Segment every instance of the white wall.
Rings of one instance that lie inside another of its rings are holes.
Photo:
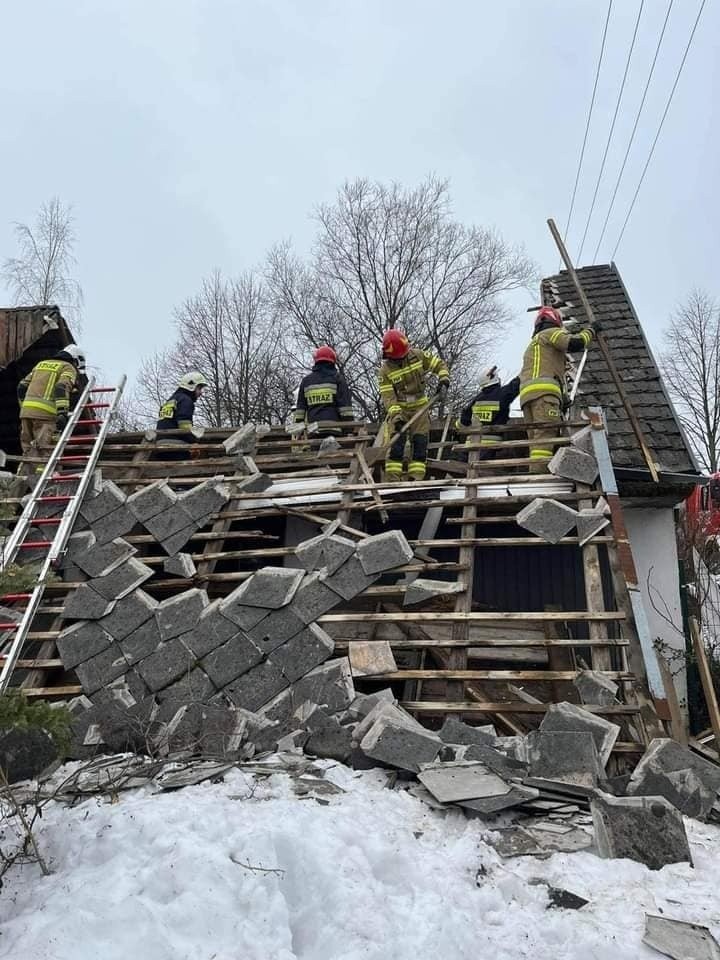
[[[677,551],[673,510],[667,507],[658,509],[640,508],[625,508],[624,515],[640,587],[653,641],[659,637],[670,647],[683,653],[685,649],[685,639],[683,631]],[[670,664],[682,710],[686,714],[687,686],[685,670],[678,659]]]

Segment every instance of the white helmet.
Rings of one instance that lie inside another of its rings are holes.
[[[500,378],[497,373],[497,366],[495,365],[484,371],[479,380],[478,389],[483,390],[489,387],[500,383]]]
[[[80,373],[84,373],[85,369],[86,361],[84,352],[82,348],[75,344],[70,344],[63,348],[63,352],[73,359]]]
[[[191,371],[182,376],[178,383],[178,388],[184,389],[192,392],[198,386],[207,387],[208,383],[203,374],[198,371]]]

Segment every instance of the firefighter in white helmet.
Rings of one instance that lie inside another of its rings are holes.
[[[191,371],[181,376],[176,390],[160,408],[158,420],[156,426],[157,431],[182,431],[182,433],[166,440],[168,444],[180,441],[191,443],[194,438],[192,430],[195,405],[203,390],[209,383],[200,371]],[[182,451],[174,451],[172,456],[169,451],[162,459],[183,459]]]

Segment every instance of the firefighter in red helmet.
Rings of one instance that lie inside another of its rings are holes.
[[[379,391],[386,413],[385,436],[386,442],[422,407],[427,404],[426,379],[428,373],[438,377],[440,398],[446,398],[449,385],[449,372],[446,364],[441,358],[421,349],[411,347],[407,336],[401,330],[391,329],[384,334],[382,343],[383,361],[379,375]],[[426,474],[427,454],[430,420],[428,412],[413,425],[410,433],[411,454],[408,466],[408,475],[411,480],[423,480]],[[402,479],[404,453],[407,436],[403,435],[389,450],[385,463],[385,479],[391,481]]]
[[[597,324],[585,326],[573,334],[564,329],[562,317],[559,311],[549,306],[543,306],[536,316],[533,336],[524,354],[520,380],[519,398],[525,420],[530,447],[531,473],[543,473],[546,467],[544,459],[552,456],[555,451],[553,443],[548,443],[559,436],[565,396],[565,371],[567,354],[584,350],[592,340]],[[539,421],[543,426],[531,427]]]
[[[320,432],[327,432],[322,425],[340,421],[353,421],[353,411],[350,393],[344,376],[337,368],[337,355],[332,347],[324,345],[317,348],[313,354],[313,367],[310,373],[302,379],[298,393],[294,417],[295,423],[320,423]]]

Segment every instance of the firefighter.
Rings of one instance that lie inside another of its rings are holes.
[[[299,387],[294,417],[295,423],[319,423],[321,433],[331,432],[332,428],[326,427],[328,423],[353,420],[353,411],[350,394],[345,378],[337,368],[337,357],[335,352],[330,346],[322,345],[313,352],[313,367],[310,373],[304,377]]]
[[[85,373],[85,357],[81,348],[73,343],[62,349],[53,359],[40,361],[18,385],[17,393],[20,406],[21,447],[24,456],[37,455],[47,460],[55,444],[55,433],[63,431],[68,421],[72,393],[76,387],[79,373]],[[36,472],[41,473],[44,467],[38,464]]]
[[[384,334],[382,344],[384,361],[379,372],[379,391],[386,412],[385,443],[407,423],[418,410],[428,403],[426,392],[426,375],[430,373],[437,377],[439,386],[438,392],[440,403],[445,401],[449,386],[449,370],[441,358],[419,348],[411,348],[407,337],[401,330],[391,329]],[[415,481],[423,480],[426,473],[428,440],[430,425],[429,411],[415,422],[409,433],[412,454],[408,464],[408,477]],[[390,447],[385,461],[384,478],[391,482],[401,480],[406,438],[405,434]]]
[[[182,376],[179,380],[177,389],[161,407],[159,411],[159,418],[156,425],[156,431],[177,430],[182,431],[181,435],[157,441],[159,446],[171,445],[180,442],[192,443],[195,438],[192,430],[195,405],[203,390],[209,384],[200,371],[191,371]],[[161,459],[172,460],[180,460],[185,459],[183,451],[166,451]]]
[[[598,328],[596,323],[571,333],[564,329],[560,311],[545,305],[538,312],[534,327],[534,334],[524,354],[520,380],[519,396],[530,444],[530,460],[534,461],[553,456],[554,444],[545,442],[560,436],[560,424],[567,400],[565,393],[565,370],[567,354],[582,351],[588,346]],[[546,464],[538,462],[530,464],[530,473],[544,473]],[[545,422],[545,426],[532,429],[532,423]],[[548,421],[559,426],[547,425]]]
[[[482,434],[467,435],[466,444],[477,443],[478,439],[482,448],[478,453],[478,460],[494,459],[496,451],[493,446],[500,442],[502,437],[492,432],[492,425],[503,425],[507,423],[512,402],[518,397],[520,386],[520,378],[516,377],[503,386],[497,372],[497,366],[493,366],[484,372],[478,385],[479,390],[475,397],[462,409],[460,417],[455,427],[482,427]]]

